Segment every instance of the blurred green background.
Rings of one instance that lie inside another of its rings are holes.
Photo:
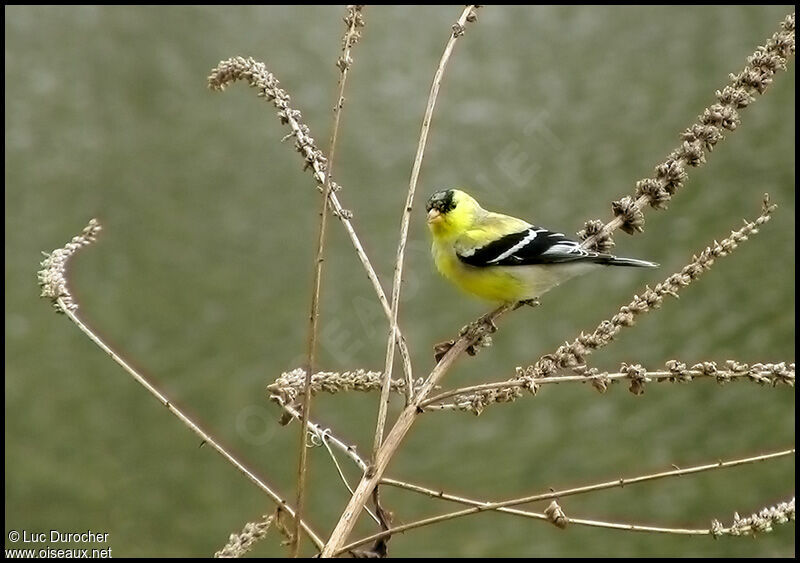
[[[158,386],[288,498],[294,497],[298,426],[278,426],[279,409],[266,401],[265,386],[303,358],[319,199],[273,110],[242,84],[217,95],[204,82],[217,61],[239,54],[263,60],[281,81],[323,148],[331,130],[343,7],[14,7],[5,8],[6,257],[5,546],[9,530],[109,531],[114,556],[201,556],[214,554],[233,532],[273,507],[262,494],[172,416],[37,294],[38,253],[61,246],[95,216],[105,225],[101,241],[72,261],[71,280],[84,318]],[[449,337],[488,307],[456,292],[434,272],[420,201],[440,187],[465,186],[488,208],[511,212],[572,234],[589,218],[609,218],[609,203],[625,194],[676,146],[680,135],[792,7],[571,7],[486,7],[456,47],[438,100],[411,225],[401,316],[419,377],[432,368],[432,344]],[[592,365],[613,370],[622,360],[659,368],[667,360],[794,361],[795,60],[763,97],[742,113],[742,123],[691,176],[666,211],[649,211],[643,236],[617,235],[617,253],[658,261],[659,271],[613,270],[573,281],[546,296],[538,310],[521,310],[505,319],[491,349],[458,364],[445,381],[446,386],[502,379],[612,314],[636,291],[666,277],[713,240],[758,214],[764,191],[781,207],[763,231],[702,278],[591,358]],[[794,389],[697,382],[688,385],[650,385],[640,398],[618,385],[602,396],[587,387],[562,385],[475,417],[462,412],[422,415],[387,474],[482,499],[503,498],[790,447],[794,439]],[[402,208],[430,82],[459,7],[368,7],[348,86],[336,168],[342,199],[385,286],[389,287]],[[391,556],[793,556],[794,523],[753,539],[662,536],[549,525],[500,514],[481,514],[393,538]],[[794,495],[794,459],[783,460],[562,500],[567,515],[656,525],[704,527]],[[341,225],[332,220],[324,276],[319,365],[330,370],[382,367],[387,325]],[[367,453],[371,443],[378,396],[324,396],[314,402],[315,418]],[[312,450],[309,509],[314,527],[328,534],[348,497],[323,449]],[[383,496],[400,523],[459,507],[389,489]],[[272,533],[253,553],[275,557],[286,553]],[[373,524],[363,521],[356,533],[371,533]]]

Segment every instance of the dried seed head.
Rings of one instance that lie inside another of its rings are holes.
[[[577,232],[577,234],[581,240],[585,240],[591,237],[595,237],[592,249],[602,253],[608,253],[615,245],[611,235],[608,231],[605,231],[603,222],[599,220],[591,220],[586,222],[583,229]]]
[[[101,229],[99,222],[93,217],[79,235],[75,236],[64,247],[54,250],[49,254],[45,254],[45,259],[40,264],[43,268],[37,272],[38,281],[41,289],[41,296],[50,299],[57,312],[64,313],[68,310],[73,311],[78,310],[78,305],[74,301],[67,284],[66,275],[67,264],[72,255],[81,248],[90,244],[95,241]]]
[[[255,543],[264,537],[267,533],[269,528],[275,519],[275,514],[271,515],[263,515],[260,521],[247,523],[240,533],[230,535],[228,543],[213,555],[217,558],[236,558],[241,557],[250,551]]]
[[[636,204],[635,200],[629,196],[625,196],[621,200],[612,202],[612,212],[617,218],[621,218],[622,222],[620,228],[625,232],[629,234],[633,234],[637,231],[643,231],[644,221],[644,216],[642,212]]]

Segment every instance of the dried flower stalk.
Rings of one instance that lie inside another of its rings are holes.
[[[219,63],[208,78],[209,89],[223,91],[229,84],[238,80],[244,80],[252,87],[258,89],[258,96],[272,103],[278,110],[278,116],[282,124],[288,125],[291,130],[289,137],[295,136],[295,147],[305,162],[305,168],[310,169],[319,186],[325,186],[327,159],[317,147],[308,127],[303,123],[301,113],[291,107],[289,95],[279,87],[279,82],[267,69],[264,63],[258,62],[251,58],[235,57]],[[370,280],[385,314],[391,323],[392,315],[390,306],[380,282],[352,225],[352,212],[343,208],[336,194],[340,190],[340,186],[332,180],[329,201],[335,216],[339,218],[349,236],[356,253]],[[396,335],[405,373],[411,373],[410,355],[400,329],[396,327]]]
[[[724,528],[721,523],[717,520],[712,521],[711,530],[711,534],[716,538],[723,535],[740,536],[756,535],[758,533],[765,533],[772,532],[772,524],[782,524],[795,520],[795,499],[793,496],[790,501],[780,503],[774,506],[766,507],[757,513],[745,518],[741,518],[738,513],[735,513],[732,525],[728,528]]]
[[[552,491],[500,502],[482,504],[471,508],[439,515],[394,527],[386,531],[380,532],[358,540],[343,547],[333,555],[339,555],[357,547],[397,533],[489,510],[496,510],[501,508],[583,494],[667,478],[744,465],[794,455],[795,448],[764,454],[752,457],[690,467],[682,469],[678,468],[668,471],[630,478],[623,478],[596,484],[557,491]],[[713,535],[712,529],[703,533]]]
[[[309,326],[305,382],[304,386],[297,481],[297,514],[290,551],[293,558],[298,555],[300,541],[299,524],[302,518],[304,506],[304,493],[307,470],[307,454],[305,443],[311,404],[311,378],[315,368],[316,344],[318,328],[320,295],[329,199],[331,192],[337,138],[344,102],[344,92],[348,71],[352,62],[350,54],[351,48],[358,40],[360,33],[357,28],[365,26],[361,11],[363,6],[349,5],[345,18],[346,30],[343,40],[343,53],[336,63],[340,73],[337,97],[334,107],[334,121],[329,146],[325,182],[322,197],[319,228],[312,286],[311,311],[309,318]]]
[[[700,379],[714,378],[719,385],[744,380],[774,387],[781,384],[793,387],[795,382],[795,363],[756,363],[752,365],[728,359],[722,369],[714,362],[702,362],[690,366],[677,360],[669,360],[665,365],[666,369],[649,371],[638,364],[621,363],[620,371],[615,373],[601,372],[594,368],[585,369],[580,374],[537,378],[535,374],[527,375],[523,368],[518,368],[518,377],[504,381],[483,384],[447,391],[424,401],[421,406],[426,410],[459,410],[472,412],[477,415],[481,414],[488,404],[512,402],[526,393],[535,396],[541,385],[563,383],[589,383],[601,393],[605,392],[610,384],[627,380],[632,393],[639,395],[644,392],[644,384],[651,382],[674,382],[685,383]],[[447,398],[453,398],[452,402],[440,403]]]
[[[62,248],[53,250],[50,254],[44,253],[45,259],[41,263],[42,268],[37,274],[41,292],[40,296],[50,299],[56,311],[63,314],[68,311],[77,312],[78,305],[74,300],[69,290],[66,278],[66,269],[69,259],[80,249],[94,242],[101,230],[101,226],[96,218],[92,218],[80,234],[74,237]]]
[[[328,429],[324,429],[313,421],[309,421],[309,439],[312,446],[324,446],[333,462],[340,477],[349,491],[353,492],[330,446],[334,446],[354,461],[362,472],[368,470],[368,465],[358,454],[355,446],[348,446],[345,442],[338,438]],[[577,518],[565,517],[564,523],[586,526],[627,531],[687,535],[711,535],[711,529],[691,529],[668,527],[661,527]],[[436,499],[454,502],[471,506],[486,506],[492,504],[486,501],[480,501],[432,489],[415,484],[390,478],[383,478],[380,483],[424,495]],[[546,514],[506,507],[499,507],[492,510],[514,516],[537,520],[550,521],[551,517]],[[290,405],[282,405],[289,415],[298,420],[301,415]],[[377,523],[379,518],[366,506],[365,510]]]
[[[445,48],[434,76],[421,129],[420,137],[412,169],[405,206],[402,214],[400,235],[395,264],[392,293],[392,319],[384,365],[384,382],[381,393],[373,449],[373,459],[383,441],[388,405],[390,384],[394,360],[395,330],[398,312],[405,250],[411,213],[417,184],[434,110],[443,76],[457,39],[464,35],[466,22],[476,20],[477,6],[468,5],[454,26]],[[407,374],[407,389],[406,405],[411,404],[412,394],[411,377]]]
[[[341,372],[319,372],[312,375],[310,391],[312,395],[322,392],[333,394],[341,392],[354,391],[365,392],[381,390],[383,372],[358,369],[353,371]],[[285,372],[273,383],[267,386],[269,398],[287,404],[295,402],[302,393],[305,377],[305,372],[301,367],[289,372]],[[405,393],[406,381],[401,379],[394,379],[391,383],[391,391],[399,393]],[[421,386],[422,382],[420,379],[415,385],[415,387]]]
[[[384,382],[375,436],[375,443],[370,470],[362,479],[335,527],[321,555],[329,558],[345,541],[355,525],[356,519],[379,483],[388,463],[412,424],[417,413],[418,404],[449,368],[449,364],[468,347],[464,345],[463,349],[459,346],[453,346],[451,357],[446,363],[444,358],[434,369],[417,397],[407,403],[384,442],[382,438],[386,415],[386,398],[391,377],[390,369],[392,364],[388,360],[391,351],[387,355],[387,368],[384,374]],[[446,61],[455,39],[463,35],[466,22],[475,20],[475,6],[468,6],[452,29],[452,34],[442,58]],[[396,330],[397,301],[394,296],[399,297],[399,275],[402,268],[402,259],[407,223],[404,215],[404,226],[398,253],[398,262],[400,270],[396,269],[395,285],[396,289],[393,293],[393,305],[391,324],[393,334]],[[412,180],[409,197],[413,197],[413,187],[416,181],[412,174]],[[409,213],[411,204],[409,201],[405,213]],[[429,98],[429,110],[432,111],[432,103]],[[427,124],[423,124],[423,134],[425,133]],[[433,101],[436,95],[432,90]],[[393,346],[389,345],[388,349],[393,350]],[[418,151],[420,160],[422,153]]]
[[[262,520],[247,523],[239,534],[231,534],[229,538],[228,543],[214,554],[215,558],[240,558],[252,549],[253,545],[265,537],[275,517],[274,513],[273,515],[262,515]]]
[[[77,249],[93,242],[102,226],[93,218],[82,232],[63,248],[54,250],[42,264],[43,268],[38,274],[43,296],[51,300],[58,311],[63,313],[91,340],[149,392],[186,426],[208,444],[247,478],[267,494],[278,507],[294,517],[295,511],[286,501],[206,432],[131,366],[75,315],[78,307],[70,292],[64,275],[69,259]],[[301,527],[317,547],[322,548],[322,541],[306,522],[301,521]]]
[[[555,373],[559,367],[572,367],[584,364],[586,357],[594,351],[610,343],[623,328],[632,326],[637,316],[648,312],[659,307],[666,296],[677,297],[679,291],[690,284],[711,268],[717,258],[727,256],[751,235],[758,233],[758,228],[769,220],[776,206],[770,203],[768,194],[765,194],[762,205],[762,211],[758,218],[745,224],[740,230],[734,231],[720,242],[715,241],[698,256],[693,256],[692,260],[679,272],[670,276],[653,288],[648,288],[640,295],[636,295],[628,305],[621,307],[618,313],[609,320],[603,321],[589,336],[583,333],[571,343],[563,345],[555,352],[542,357],[537,363],[525,370],[527,375],[535,374],[539,377],[547,377]]]
[[[746,108],[756,99],[755,94],[764,94],[777,72],[786,69],[787,59],[795,53],[795,13],[791,13],[781,22],[779,30],[749,57],[743,70],[737,74],[730,74],[730,83],[721,90],[716,91],[717,102],[706,108],[694,123],[681,134],[681,143],[663,162],[656,166],[654,177],[639,180],[636,184],[635,197],[627,196],[612,203],[613,220],[605,225],[599,220],[588,221],[578,234],[584,241],[583,246],[606,253],[614,245],[610,233],[619,227],[628,234],[644,231],[643,209],[648,205],[656,209],[664,209],[677,190],[682,187],[687,177],[686,167],[697,167],[702,165],[717,143],[724,138],[723,132],[733,132],[740,124],[739,110]]]

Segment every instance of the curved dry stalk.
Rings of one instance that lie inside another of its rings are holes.
[[[318,149],[308,127],[301,120],[301,113],[291,107],[289,95],[279,87],[279,82],[267,69],[264,63],[258,62],[251,58],[235,57],[219,63],[212,71],[208,79],[209,88],[222,92],[229,84],[238,80],[244,80],[252,87],[258,89],[258,96],[272,103],[278,110],[278,116],[282,124],[286,124],[292,129],[288,137],[296,136],[295,147],[305,162],[305,167],[310,169],[319,186],[325,186],[327,161],[321,150]],[[392,315],[389,303],[376,273],[351,222],[352,212],[343,208],[336,193],[341,187],[331,179],[331,190],[328,198],[334,215],[338,218],[348,234],[356,254],[372,284],[385,315],[391,324]],[[399,327],[395,326],[397,341],[405,372],[411,373],[411,361],[407,346]]]
[[[352,61],[350,54],[351,48],[361,35],[356,28],[365,26],[361,12],[362,6],[350,5],[347,9],[347,14],[344,19],[347,27],[343,40],[343,53],[337,63],[340,73],[337,98],[334,107],[334,121],[329,146],[325,182],[322,197],[319,228],[312,286],[311,309],[309,320],[306,372],[304,386],[297,481],[297,515],[290,550],[292,557],[298,556],[300,542],[299,525],[302,518],[304,506],[304,493],[307,469],[307,455],[305,443],[311,404],[311,378],[315,368],[316,345],[318,328],[321,283],[329,198],[331,191],[337,139],[341,116],[344,105],[344,92],[348,70]]]
[[[534,502],[548,500],[589,493],[601,490],[627,486],[634,484],[666,478],[698,473],[759,462],[795,454],[795,448],[791,449],[745,458],[690,467],[630,478],[626,478],[585,486],[533,495],[500,502],[490,503],[444,514],[420,520],[392,528],[386,531],[371,535],[351,543],[334,552],[334,556],[339,555],[367,543],[401,532],[485,511]]]
[[[295,510],[277,493],[214,439],[132,367],[94,332],[76,315],[78,305],[73,298],[66,282],[65,273],[69,258],[80,248],[94,241],[101,228],[96,219],[92,219],[81,235],[75,237],[63,248],[54,250],[42,264],[43,268],[38,274],[43,296],[50,299],[57,310],[64,313],[83,333],[162,404],[187,427],[191,430],[266,494],[278,507],[286,511],[291,517],[295,518]],[[322,541],[306,522],[300,521],[301,527],[318,548],[322,548]]]
[[[776,386],[782,384],[793,387],[795,380],[795,363],[758,363],[750,365],[732,360],[725,361],[725,368],[719,369],[715,362],[702,362],[687,368],[686,364],[671,359],[666,365],[666,370],[649,371],[636,364],[623,363],[618,373],[600,372],[593,368],[582,374],[535,378],[535,383],[527,380],[523,369],[519,367],[519,377],[503,381],[475,385],[447,391],[423,401],[421,405],[425,410],[463,410],[477,412],[477,406],[495,402],[508,402],[513,397],[519,397],[524,390],[535,395],[541,385],[563,383],[591,383],[600,393],[605,392],[609,384],[625,380],[630,382],[629,390],[636,395],[643,393],[644,384],[652,381],[685,383],[700,379],[713,378],[720,385],[733,381],[749,381],[764,385]],[[453,397],[453,403],[436,404]]]
[[[392,293],[392,318],[384,366],[384,381],[380,400],[373,447],[373,460],[383,440],[389,397],[389,390],[394,360],[395,329],[397,322],[404,258],[411,212],[412,212],[415,193],[433,113],[444,73],[457,39],[464,34],[465,26],[468,21],[475,21],[477,6],[468,4],[454,26],[445,48],[434,76],[424,116],[418,145],[412,169],[405,206],[402,214],[400,236],[395,264]],[[406,405],[411,404],[412,394],[411,378],[406,373],[407,385]]]
[[[643,209],[648,205],[656,209],[664,209],[673,195],[683,184],[687,176],[686,167],[697,167],[702,165],[717,143],[724,138],[723,131],[733,132],[740,124],[739,110],[743,109],[756,100],[755,95],[765,93],[779,70],[786,70],[787,59],[795,53],[795,12],[785,17],[777,31],[747,59],[746,66],[739,74],[730,74],[730,83],[716,93],[717,103],[706,108],[694,123],[681,134],[682,143],[660,164],[655,167],[655,177],[639,180],[636,184],[635,199],[628,195],[611,204],[615,218],[605,225],[599,220],[588,221],[579,235],[584,239],[583,246],[607,252],[613,245],[610,233],[619,228],[629,234],[643,231],[644,221]]]
[[[378,452],[366,475],[362,479],[337,525],[341,535],[337,542],[343,543],[342,537],[351,530],[359,513],[380,481],[390,461],[421,410],[419,405],[449,370],[457,358],[475,341],[487,333],[493,320],[492,315],[483,317],[481,323],[470,326],[465,337],[457,342],[441,359],[417,393],[412,403],[401,412]],[[328,553],[323,552],[323,556],[330,556],[339,548],[334,548]],[[496,311],[505,311],[502,306]],[[330,546],[332,537],[328,542]]]

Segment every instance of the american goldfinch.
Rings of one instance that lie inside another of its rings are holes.
[[[440,273],[464,291],[490,301],[508,303],[532,300],[568,279],[602,266],[657,267],[655,263],[629,258],[623,258],[582,249],[578,243],[567,238],[564,234],[537,227],[521,219],[485,210],[468,194],[458,188],[435,192],[426,203],[427,222],[433,238],[432,251],[435,263]]]

